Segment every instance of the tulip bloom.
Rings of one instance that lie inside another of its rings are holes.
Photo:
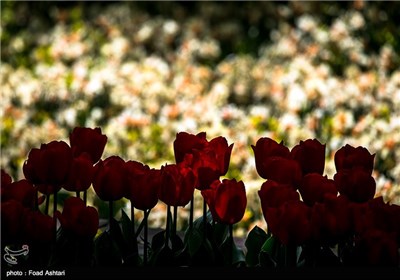
[[[74,197],[70,197],[65,200],[62,214],[57,211],[57,216],[60,221],[62,228],[67,232],[72,233],[77,236],[84,237],[94,237],[97,232],[99,224],[99,218],[97,210],[93,207],[87,206],[86,207],[84,202],[80,198]]]
[[[88,189],[92,183],[94,174],[94,170],[92,161],[88,153],[81,153],[78,157],[74,157],[72,161],[71,168],[68,180],[68,183],[63,188],[69,191],[84,191]]]
[[[186,206],[192,199],[195,187],[195,182],[196,178],[192,170],[192,169],[180,164],[169,164],[161,167],[161,184],[158,190],[158,196],[161,201],[170,206]]]
[[[10,175],[3,169],[1,169],[1,188],[3,188],[3,187],[8,185],[12,183],[12,179]]]
[[[327,244],[331,245],[336,243],[350,232],[352,220],[351,221],[350,203],[346,197],[327,194],[322,202],[317,202],[313,205],[311,217],[313,236],[315,241],[318,241],[322,244]]]
[[[290,185],[286,184],[282,184],[271,180],[268,180],[262,184],[261,188],[258,193],[263,211],[266,212],[268,207],[278,208],[286,202],[291,201],[300,201],[299,193]]]
[[[205,133],[200,133],[196,135],[189,134],[185,132],[177,133],[177,137],[174,142],[174,150],[177,164],[185,162],[185,165],[192,169],[197,179],[196,186],[197,189],[202,190],[208,188],[214,180],[218,180],[220,176],[225,175],[228,171],[231,154],[234,144],[228,145],[227,139],[221,136],[214,138],[209,142],[205,139]]]
[[[103,153],[105,146],[107,142],[107,136],[101,133],[101,128],[97,127],[93,129],[84,127],[75,127],[71,133],[69,138],[72,151],[74,157],[78,157],[81,154],[85,152],[89,154],[92,164],[94,164],[99,161]]]
[[[244,183],[241,181],[238,182],[234,179],[225,179],[221,181],[216,181],[211,185],[210,189],[202,190],[201,193],[209,207],[212,214],[214,220],[224,224],[233,225],[241,220],[245,212],[247,201],[245,187]]]
[[[55,231],[56,223],[55,219],[38,211],[29,211],[25,214],[24,225],[24,232],[27,239],[33,242],[41,242],[48,243],[54,240],[54,235]]]
[[[341,148],[335,153],[334,158],[335,165],[338,172],[344,169],[350,169],[354,168],[359,167],[363,168],[368,174],[372,174],[374,163],[374,158],[375,154],[370,154],[366,148],[360,146],[356,148],[350,145],[346,144],[345,146]]]
[[[22,232],[24,224],[24,220],[25,210],[23,206],[20,201],[14,200],[9,200],[7,201],[1,201],[1,214],[2,236],[2,240],[6,245],[8,241],[9,242],[18,241],[21,237]]]
[[[201,132],[196,135],[190,134],[186,132],[181,132],[177,133],[176,138],[173,143],[174,152],[176,163],[180,163],[184,160],[185,154],[190,153],[191,153],[195,150],[202,150],[208,143],[206,139],[206,134],[205,132]]]
[[[360,168],[347,169],[343,169],[337,172],[334,176],[334,180],[337,188],[340,194],[347,196],[351,201],[356,202],[366,202],[374,197],[376,188],[376,184],[374,179],[365,169],[358,167]]]
[[[254,152],[257,172],[262,178],[275,181],[284,184],[291,184],[295,189],[300,182],[301,182],[302,172],[300,164],[295,160],[292,159],[288,148],[281,143],[279,144],[274,140],[264,137],[266,138],[261,138],[257,141],[256,146],[251,146]]]
[[[36,190],[32,183],[25,179],[21,180],[1,187],[1,201],[15,200],[21,202],[24,207],[29,208],[34,208],[36,201]]]
[[[311,206],[317,202],[322,202],[324,198],[327,194],[337,195],[337,191],[336,186],[334,180],[326,178],[328,176],[323,176],[318,173],[310,173],[305,175],[299,188],[300,193],[304,202],[309,206]]]
[[[263,211],[264,216],[268,226],[268,231],[278,238],[282,243],[286,245],[290,244],[295,245],[299,245],[303,244],[309,240],[311,236],[311,208],[300,201],[289,201],[277,208],[270,208],[265,212]]]
[[[161,171],[156,169],[150,169],[149,166],[143,164],[135,161],[128,161],[127,163],[129,182],[125,196],[126,198],[130,200],[135,208],[139,209],[144,211],[148,209],[152,209],[156,205],[158,201],[158,197],[157,193],[161,183]]]
[[[27,180],[38,186],[39,191],[45,194],[52,194],[60,189],[64,185],[67,183],[68,178],[72,161],[72,154],[71,149],[68,144],[63,141],[53,141],[49,143],[41,145],[40,149],[35,148],[31,150],[23,166],[23,172]]]
[[[291,155],[293,159],[297,161],[300,165],[302,170],[303,175],[311,173],[317,173],[322,175],[324,171],[325,161],[325,150],[326,144],[322,145],[318,140],[314,139],[309,139],[305,141],[302,141],[291,150]]]
[[[123,197],[125,193],[125,189],[128,184],[128,177],[126,169],[124,160],[118,156],[111,156],[104,160],[100,160],[95,166],[95,170],[93,182],[93,186],[96,193],[102,201],[112,201],[119,200]]]

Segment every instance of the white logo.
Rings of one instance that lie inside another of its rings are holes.
[[[6,262],[12,265],[16,265],[17,263],[17,259],[16,257],[23,255],[23,256],[27,256],[29,252],[29,248],[28,245],[23,245],[21,250],[11,250],[10,248],[6,247],[5,248],[6,253],[3,257]]]

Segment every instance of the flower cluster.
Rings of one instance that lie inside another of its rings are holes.
[[[198,258],[206,253],[213,255],[205,261],[215,260],[215,252],[222,251],[221,242],[230,248],[234,246],[232,226],[242,219],[247,203],[244,182],[233,179],[220,179],[228,170],[233,144],[229,145],[226,139],[221,136],[208,141],[205,132],[195,135],[184,132],[177,133],[174,143],[176,163],[164,165],[157,169],[137,161],[123,159],[115,154],[101,160],[108,138],[99,128],[75,127],[70,134],[70,145],[63,141],[52,141],[30,151],[23,167],[24,179],[13,183],[11,177],[2,168],[1,187],[1,201],[2,224],[4,231],[3,246],[11,247],[26,244],[32,249],[24,264],[47,265],[51,266],[70,265],[86,266],[99,265],[163,265],[166,261],[175,265],[193,265],[193,259]],[[151,247],[148,241],[148,218],[151,209],[155,207],[159,200],[167,206],[167,224],[165,229],[152,239]],[[108,230],[100,231],[98,210],[94,207],[87,205],[87,191],[92,186],[99,199],[108,203],[109,213]],[[177,215],[178,207],[184,207],[191,202],[190,226],[187,230],[187,238],[185,244],[177,234]],[[131,220],[122,210],[122,220],[116,222],[113,203],[123,198],[128,199],[131,203]],[[203,216],[201,221],[193,222],[193,199],[196,188],[204,198]],[[73,194],[64,199],[62,212],[58,211],[58,194],[62,188]],[[144,218],[139,228],[135,232],[135,221],[134,208],[144,212]],[[228,242],[224,239],[216,241],[212,238],[216,227],[226,230],[226,234],[217,238],[227,237]],[[144,227],[144,249],[139,255],[137,239]],[[224,255],[223,261],[233,260],[231,249]],[[53,216],[49,215],[49,208],[51,197],[53,202]],[[114,242],[118,245],[116,251],[112,249]],[[174,218],[170,217],[173,206]],[[206,214],[208,205],[210,215]],[[157,246],[160,239],[162,246]]]
[[[342,146],[335,154],[336,173],[331,180],[324,173],[326,145],[313,138],[302,141],[292,149],[267,137],[262,137],[252,146],[257,173],[265,180],[258,193],[268,229],[266,233],[256,225],[249,233],[245,242],[245,248],[237,246],[232,227],[241,221],[247,208],[247,195],[244,181],[226,177],[234,145],[221,136],[207,140],[205,131],[196,134],[177,132],[173,145],[175,162],[152,168],[138,161],[124,159],[117,155],[102,158],[108,138],[100,128],[75,127],[70,134],[70,143],[54,140],[30,151],[23,166],[24,180],[14,181],[2,168],[1,176],[2,251],[28,245],[29,252],[21,262],[21,266],[57,267],[76,266],[90,267],[109,266],[113,267],[164,266],[235,266],[314,267],[330,265],[337,266],[398,266],[400,241],[400,206],[384,202],[382,197],[375,197],[376,184],[372,174],[375,156],[363,147]],[[160,202],[166,206],[166,226],[149,239],[148,219],[151,211]],[[87,203],[87,192],[92,186],[98,198],[108,204],[109,216],[105,229],[100,225],[98,210]],[[180,234],[177,229],[178,211],[190,204],[189,224]],[[124,198],[130,201],[130,217],[121,209],[121,218],[117,221],[114,204]],[[194,198],[196,190],[203,198],[202,216],[194,220]],[[135,208],[144,214],[139,225],[135,217]],[[60,204],[59,196],[61,188],[69,193]],[[139,236],[144,242],[139,250]],[[61,203],[62,211],[57,210]]]
[[[375,265],[399,265],[400,217],[400,206],[385,203],[381,196],[375,198],[376,184],[372,175],[375,154],[371,155],[367,149],[360,146],[356,148],[348,144],[336,151],[334,158],[336,173],[331,180],[324,174],[325,154],[325,146],[315,139],[304,140],[290,150],[282,143],[278,143],[269,138],[260,138],[253,147],[258,175],[266,180],[259,191],[263,214],[267,223],[270,236],[265,243],[282,243],[290,252],[285,253],[288,266],[324,266],[337,265],[352,266]],[[263,250],[275,264],[279,261],[279,249],[271,248]],[[301,254],[297,254],[299,248]]]

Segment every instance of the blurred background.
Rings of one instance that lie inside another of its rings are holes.
[[[184,131],[191,133],[206,132],[208,141],[217,135],[226,137],[229,144],[234,143],[228,176],[245,182],[248,199],[248,208],[242,221],[236,225],[237,235],[243,235],[255,225],[265,228],[257,193],[263,181],[256,172],[252,146],[261,137],[270,137],[277,141],[283,141],[290,149],[302,140],[314,138],[327,145],[325,173],[331,179],[335,172],[333,154],[344,145],[363,146],[376,155],[374,177],[377,183],[377,193],[392,203],[400,204],[400,16],[400,2],[361,1],[339,2],[301,2],[297,1],[267,2],[238,2],[186,1],[164,2],[143,1],[137,2],[89,2],[61,1],[43,2],[1,1],[1,166],[16,180],[23,179],[22,166],[30,150],[53,140],[63,140],[69,143],[68,136],[75,126],[100,127],[109,138],[102,158],[115,154],[127,160],[137,160],[156,168],[174,161],[172,144],[177,132]],[[150,215],[151,226],[162,227],[165,221],[163,206],[160,202]],[[98,208],[101,216],[105,216],[103,205],[91,191],[91,203]],[[186,225],[189,205],[180,211],[182,228]],[[121,201],[118,207],[130,211],[126,201]],[[202,215],[200,205],[195,215]]]

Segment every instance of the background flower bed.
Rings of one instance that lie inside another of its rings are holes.
[[[211,138],[223,134],[230,143],[235,143],[227,176],[243,180],[247,187],[248,210],[236,229],[236,234],[244,236],[255,225],[265,227],[256,191],[262,183],[256,173],[253,154],[249,147],[262,135],[283,141],[291,147],[306,138],[316,138],[326,144],[327,158],[325,171],[330,177],[334,174],[333,153],[344,144],[368,147],[372,154],[376,152],[374,177],[377,183],[377,194],[394,203],[400,204],[400,64],[399,21],[394,14],[400,7],[398,2],[360,2],[339,3],[289,2],[231,2],[190,2],[52,3],[36,2],[2,2],[1,61],[1,133],[1,164],[16,180],[22,178],[21,167],[30,149],[52,139],[65,140],[76,125],[101,127],[109,139],[103,158],[117,153],[125,159],[137,160],[154,166],[173,161],[172,141],[178,131],[198,132],[205,131]],[[154,209],[150,217],[151,227],[165,226],[164,212]],[[104,205],[89,194],[101,216],[105,217]],[[186,221],[185,211],[180,211],[182,221]],[[119,207],[126,207],[122,200]]]

